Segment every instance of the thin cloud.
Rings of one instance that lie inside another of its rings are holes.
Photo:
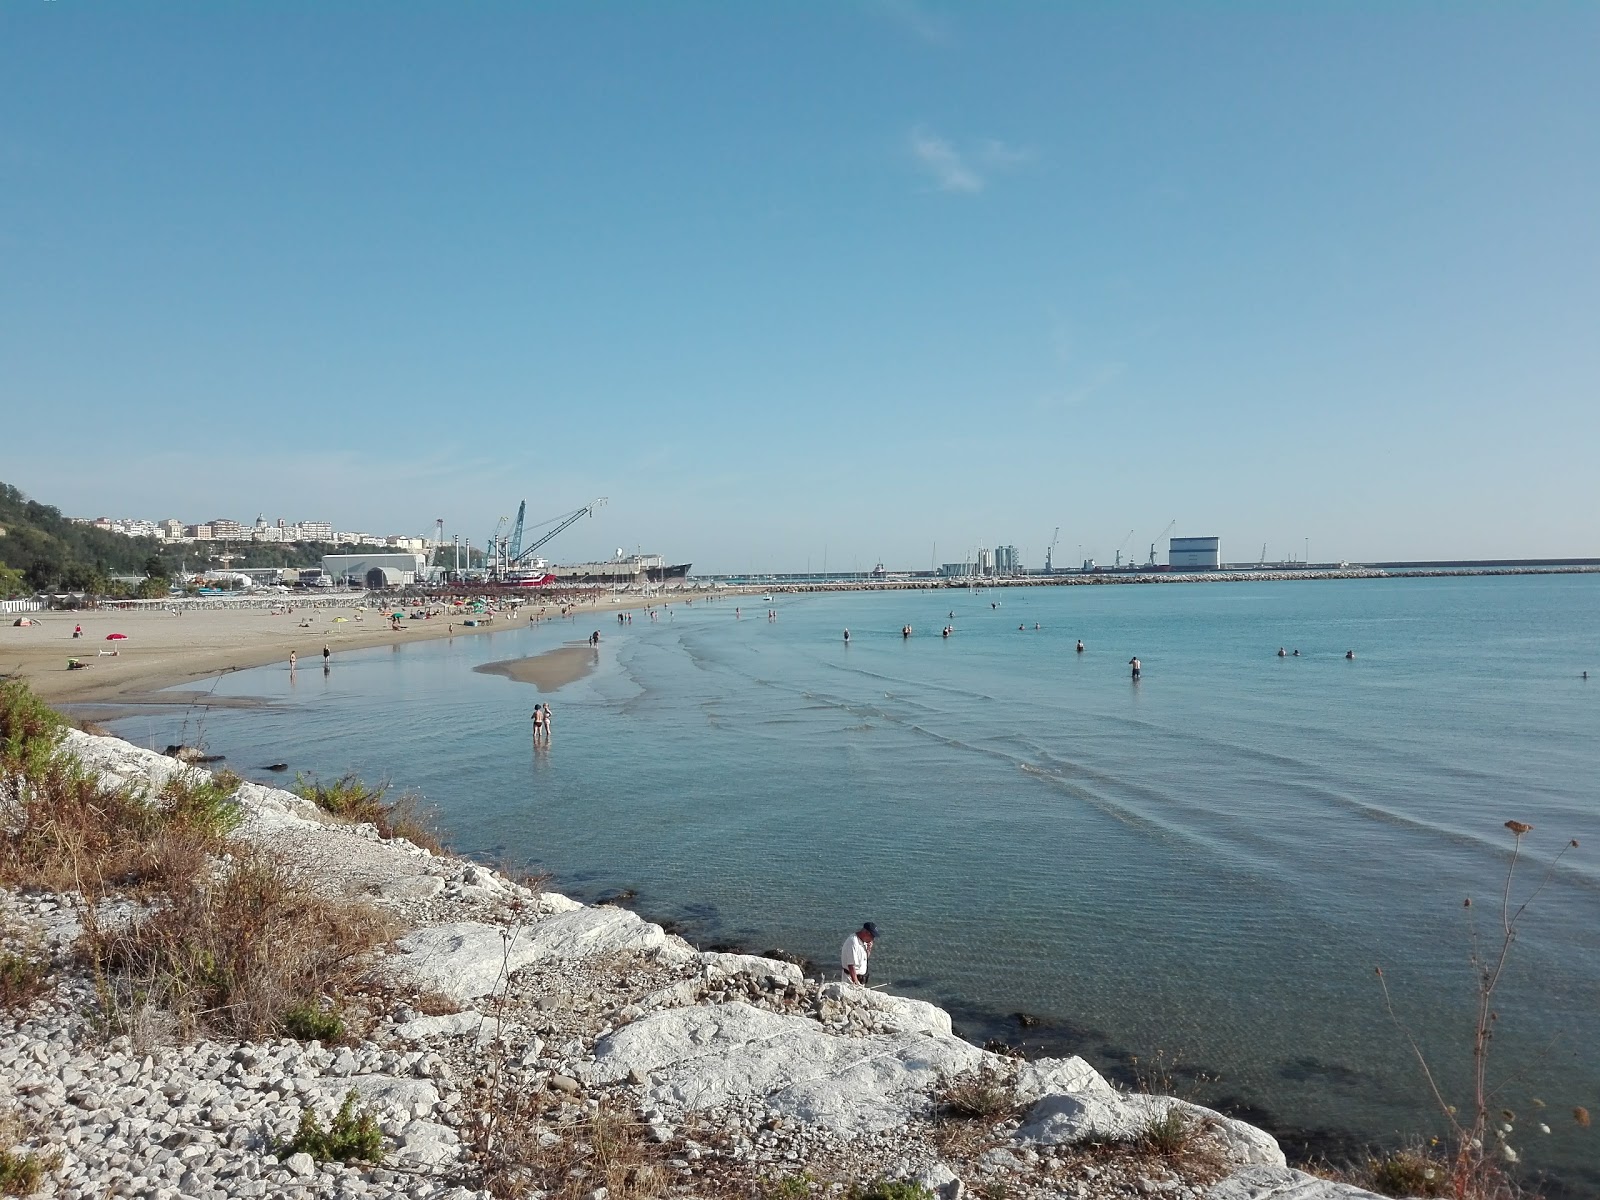
[[[953,39],[952,24],[947,17],[931,12],[916,0],[879,0],[878,8],[894,21],[924,41],[938,45],[948,45]]]
[[[940,191],[971,194],[985,190],[992,174],[1017,169],[1034,161],[1036,156],[1031,149],[1011,145],[996,139],[986,139],[971,151],[964,151],[947,139],[920,127],[911,133],[911,151],[920,168],[933,179]]]
[[[975,193],[983,190],[987,183],[953,145],[944,139],[920,129],[912,133],[912,151],[919,164],[935,181],[940,190],[951,192]]]
[[[996,139],[989,139],[984,142],[979,154],[980,161],[990,168],[999,169],[1015,168],[1033,162],[1036,156],[1031,149],[1024,147],[1015,147]]]

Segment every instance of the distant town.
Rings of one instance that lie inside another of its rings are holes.
[[[93,518],[69,517],[70,522],[133,538],[150,537],[167,544],[218,542],[247,542],[289,544],[312,543],[384,547],[424,554],[434,545],[428,538],[406,535],[381,535],[355,531],[336,531],[331,523],[323,521],[304,521],[288,522],[281,518],[270,524],[260,515],[252,526],[221,517],[198,523],[186,523],[176,519],[156,521],[136,518],[115,518],[102,516]]]

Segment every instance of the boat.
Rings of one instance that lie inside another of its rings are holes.
[[[663,556],[651,554],[619,555],[605,562],[592,562],[553,566],[549,568],[558,584],[655,584],[680,582],[688,577],[692,563],[668,564]]]

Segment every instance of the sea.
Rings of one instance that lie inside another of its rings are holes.
[[[1264,1125],[1294,1154],[1342,1156],[1444,1132],[1413,1042],[1451,1102],[1468,1111],[1477,979],[1500,952],[1507,875],[1516,936],[1493,998],[1492,1102],[1528,1172],[1554,1196],[1600,1193],[1600,1131],[1580,1128],[1572,1110],[1600,1106],[1600,574],[1576,574],[975,589],[728,597],[636,613],[504,625],[487,634],[338,654],[330,667],[276,665],[219,677],[210,694],[260,699],[259,708],[182,707],[123,719],[116,731],[146,745],[201,740],[247,778],[284,783],[261,768],[276,761],[323,781],[350,772],[420,794],[436,808],[456,850],[551,877],[553,887],[588,901],[616,895],[700,945],[787,951],[835,973],[839,943],[865,919],[877,923],[872,982],[948,1007],[963,1035],[1047,1054],[1080,1054],[1116,1079],[1157,1085]],[[553,693],[471,668],[571,644],[599,631],[592,674]],[[555,713],[550,747],[532,744],[530,712],[543,699]],[[1506,821],[1532,825],[1518,846]]]

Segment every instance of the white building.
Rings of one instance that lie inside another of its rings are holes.
[[[1173,570],[1220,570],[1220,558],[1219,537],[1206,537],[1174,537],[1169,540],[1169,567]]]

